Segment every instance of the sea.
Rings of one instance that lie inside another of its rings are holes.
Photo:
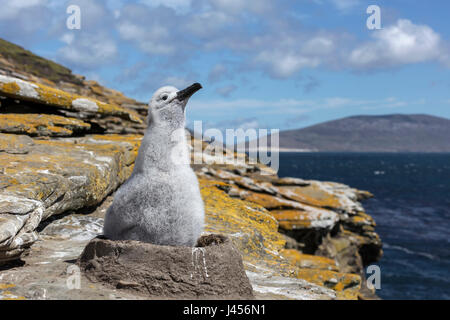
[[[280,153],[280,162],[279,177],[288,176],[309,179],[340,182],[362,190],[368,190],[374,194],[374,198],[363,201],[364,209],[377,221],[376,231],[382,239],[384,255],[381,260],[375,263],[381,269],[381,287],[376,294],[383,299],[450,299],[450,154],[390,153]]]

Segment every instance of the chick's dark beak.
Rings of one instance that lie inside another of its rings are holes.
[[[177,92],[176,100],[183,101],[188,99],[196,92],[202,88],[201,84],[197,83],[194,83],[194,84],[184,89]]]

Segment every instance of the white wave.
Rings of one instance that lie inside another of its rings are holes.
[[[440,260],[440,258],[431,254],[423,252],[415,251],[410,250],[410,249],[399,246],[394,245],[390,245],[386,243],[383,243],[383,247],[387,249],[389,249],[401,251],[408,254],[422,256],[427,258],[431,260]]]

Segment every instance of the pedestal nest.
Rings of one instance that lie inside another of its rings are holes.
[[[130,291],[150,298],[171,299],[253,299],[253,293],[251,285],[244,270],[241,256],[230,240],[224,236],[215,234],[200,237],[196,247],[172,246],[164,246],[130,240],[120,241],[114,241],[101,237],[97,237],[88,243],[77,262],[88,279],[93,282],[100,282],[108,286],[112,286],[118,289]]]

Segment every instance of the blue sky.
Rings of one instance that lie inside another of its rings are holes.
[[[188,107],[188,121],[202,120],[207,127],[228,128],[278,128],[282,130],[303,127],[324,121],[360,114],[425,113],[450,118],[450,2],[446,0],[391,0],[387,1],[341,0],[165,0],[103,0],[62,1],[58,0],[0,0],[0,36],[45,57],[61,63],[78,73],[141,101],[148,101],[155,90],[162,85],[173,85],[180,88],[199,81],[205,87],[193,97]],[[66,26],[67,6],[77,4],[81,10],[81,30],[69,30]],[[381,30],[367,30],[368,5],[378,5],[381,9]]]

